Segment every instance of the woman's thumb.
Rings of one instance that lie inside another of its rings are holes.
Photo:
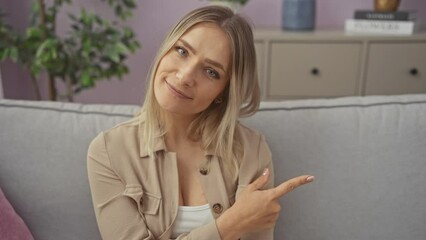
[[[262,188],[268,181],[269,177],[269,169],[267,168],[265,168],[261,176],[256,179],[255,181],[250,184],[253,190],[258,190]]]

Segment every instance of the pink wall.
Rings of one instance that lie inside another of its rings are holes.
[[[94,89],[84,91],[74,99],[78,102],[95,103],[140,104],[143,100],[146,76],[153,58],[166,32],[181,16],[190,10],[208,4],[205,0],[145,0],[139,1],[139,6],[133,19],[128,23],[137,33],[143,48],[127,61],[131,71],[122,81],[116,79],[99,82]],[[317,29],[333,28],[342,29],[344,20],[351,17],[355,9],[373,9],[373,0],[317,0]],[[249,0],[248,4],[241,9],[242,14],[250,19],[256,28],[279,28],[281,24],[281,6],[282,0]],[[1,65],[2,70],[4,94],[6,98],[33,99],[32,87],[24,73],[18,68],[9,63]],[[22,27],[27,21],[30,0],[11,1],[7,0],[0,0],[0,7],[11,14],[11,22]],[[75,4],[68,11],[73,12],[83,6],[111,17],[111,11],[99,0],[74,0]],[[399,9],[416,9],[422,23],[426,24],[426,0],[403,0]],[[64,14],[60,19],[60,32],[66,32],[66,19]]]

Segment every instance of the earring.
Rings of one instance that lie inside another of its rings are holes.
[[[217,104],[219,104],[223,102],[223,100],[220,96],[220,98],[217,98],[213,101]]]

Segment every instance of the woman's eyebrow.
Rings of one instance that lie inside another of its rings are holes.
[[[215,66],[219,68],[224,72],[226,73],[226,72],[223,66],[218,62],[214,61],[210,59],[209,59],[204,60],[208,63],[210,63],[210,64]]]
[[[218,62],[211,59],[205,59],[205,63],[206,62],[221,69],[222,71],[226,73],[225,69],[222,64],[221,64]],[[182,39],[177,40],[179,41],[187,48],[192,52],[195,54],[198,52],[186,41]]]
[[[182,39],[177,40],[181,42],[182,42],[183,45],[190,50],[195,54],[196,54],[196,51],[189,43]]]

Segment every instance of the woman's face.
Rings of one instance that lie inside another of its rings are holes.
[[[161,107],[166,111],[177,114],[194,115],[203,111],[216,99],[220,97],[229,80],[229,69],[231,52],[229,40],[226,35],[216,24],[210,23],[200,23],[189,29],[163,57],[160,61],[154,79],[154,92],[156,99]]]

